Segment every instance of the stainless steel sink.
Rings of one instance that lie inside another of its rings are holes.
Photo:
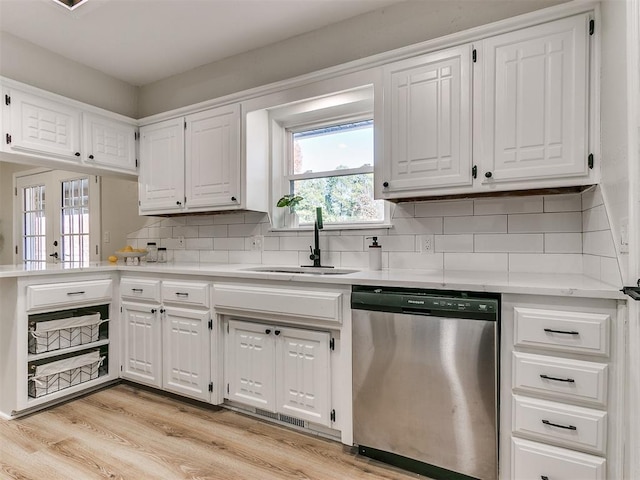
[[[303,274],[320,275],[343,275],[357,272],[357,270],[346,269],[325,267],[295,267],[281,266],[283,267],[275,266],[266,266],[262,267],[254,267],[243,269],[245,271],[275,273]]]

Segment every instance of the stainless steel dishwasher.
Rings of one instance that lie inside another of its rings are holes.
[[[494,480],[498,478],[497,456],[498,446],[498,338],[500,296],[495,294],[365,286],[353,286],[351,301],[353,324],[353,392],[354,442],[358,447],[359,453],[433,478]]]

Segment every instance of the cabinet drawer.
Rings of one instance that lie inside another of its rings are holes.
[[[601,454],[605,453],[606,446],[607,414],[602,411],[513,395],[513,432],[572,448],[585,449]]]
[[[342,293],[307,290],[301,290],[229,285],[214,285],[214,301],[216,309],[236,313],[247,312],[257,314],[276,314],[282,316],[327,321],[341,323],[342,319]]]
[[[604,406],[607,398],[607,372],[608,366],[605,364],[539,355],[513,352],[513,388],[517,391],[527,392],[549,396],[559,399],[574,401],[581,401]]]
[[[131,299],[151,301],[160,303],[161,299],[160,288],[160,281],[158,280],[137,279],[129,278],[123,278],[120,283],[120,294],[122,298]]]
[[[519,480],[539,480],[543,479],[554,480],[604,480],[606,473],[606,460],[600,457],[520,439],[512,438],[512,447],[511,478]]]
[[[602,314],[535,309],[516,307],[514,318],[514,345],[519,346],[528,346],[553,350],[605,356],[609,354],[609,333],[610,315]]]
[[[53,307],[57,308],[79,304],[91,303],[102,300],[106,300],[110,301],[112,297],[112,280],[108,279],[102,280],[92,280],[80,282],[73,282],[37,285],[32,285],[27,287],[27,309],[34,310]]]
[[[176,303],[194,306],[210,307],[209,292],[209,283],[185,282],[162,281],[162,296],[163,302],[172,303]]]

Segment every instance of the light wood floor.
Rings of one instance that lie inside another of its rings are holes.
[[[350,453],[350,449],[338,443],[294,431],[224,409],[211,409],[189,404],[125,384],[115,386],[16,420],[0,420],[0,479],[62,480],[119,479],[137,480],[150,479],[166,480],[179,479],[263,480],[297,479],[318,480],[342,480],[374,479],[405,480],[423,478]]]

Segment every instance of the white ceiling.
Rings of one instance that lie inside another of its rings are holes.
[[[0,29],[68,58],[89,66],[136,86],[144,85],[205,64],[267,45],[405,0],[90,0],[71,11],[51,0],[0,0]]]

